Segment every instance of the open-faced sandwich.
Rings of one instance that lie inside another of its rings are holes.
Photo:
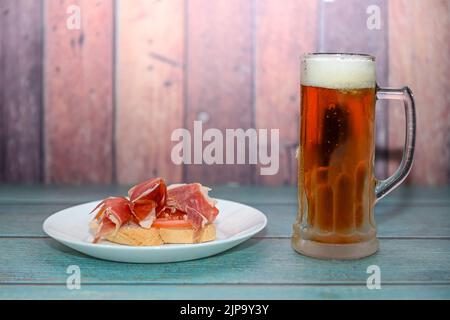
[[[216,201],[208,196],[209,188],[205,187],[198,183],[186,184],[179,184],[167,186],[162,178],[154,178],[141,183],[131,188],[128,192],[128,197],[113,197],[105,199],[93,210],[96,214],[90,225],[91,229],[95,234],[93,242],[96,243],[102,239],[121,244],[135,246],[152,246],[165,244],[196,243],[211,241],[217,237],[214,222],[219,212],[216,206]]]

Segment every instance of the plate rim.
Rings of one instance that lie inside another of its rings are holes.
[[[50,231],[48,226],[50,218],[54,218],[55,215],[62,214],[64,211],[92,203],[94,205],[103,200],[95,200],[68,207],[53,213],[44,220],[42,227],[44,233],[53,239],[64,244],[69,243],[78,246],[82,246],[92,248],[99,248],[118,251],[166,251],[184,249],[188,249],[205,247],[217,245],[221,245],[237,241],[249,239],[264,229],[267,225],[267,216],[260,210],[249,205],[230,200],[216,198],[214,199],[224,203],[232,203],[252,209],[263,218],[263,223],[253,231],[245,233],[240,232],[235,236],[224,239],[210,241],[201,243],[189,244],[166,244],[155,246],[130,246],[113,243],[96,243],[96,244],[77,239],[73,240],[65,238],[62,239]]]

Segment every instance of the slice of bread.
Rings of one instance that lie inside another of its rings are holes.
[[[194,230],[190,228],[182,228],[178,229],[164,228],[159,229],[155,228],[146,229],[134,224],[130,223],[120,227],[120,228],[116,234],[107,236],[106,240],[116,243],[133,246],[156,246],[164,244],[188,244],[206,242],[214,240],[216,237],[216,230],[214,224],[208,224],[203,227],[196,239]]]
[[[194,230],[191,228],[174,229],[164,228],[159,228],[159,234],[162,239],[164,243],[178,244],[189,243],[199,243],[211,241],[216,238],[216,230],[214,224],[206,224],[200,231],[200,233],[196,240]]]
[[[146,229],[139,226],[135,224],[128,224],[120,227],[120,228],[116,234],[107,236],[106,239],[109,241],[121,244],[129,245],[134,246],[155,246],[164,244],[159,234],[158,230],[154,228]]]

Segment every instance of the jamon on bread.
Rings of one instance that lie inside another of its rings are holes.
[[[117,243],[134,246],[151,246],[169,243],[197,243],[211,241],[216,238],[216,233],[214,222],[219,212],[216,206],[216,201],[208,196],[209,189],[198,183],[172,185],[167,187],[163,179],[155,178],[143,182],[131,188],[128,193],[128,198],[122,197],[114,197],[105,199],[94,209],[97,213],[90,225],[91,229],[94,233],[94,243],[103,239]]]

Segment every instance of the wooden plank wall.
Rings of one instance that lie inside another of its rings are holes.
[[[247,129],[253,126],[252,93],[253,70],[252,65],[252,0],[218,0],[214,1],[194,0],[189,0],[187,10],[186,36],[188,42],[187,49],[186,120],[186,126],[192,133],[194,120],[203,120],[203,129],[214,128],[221,130],[238,128]],[[223,181],[247,184],[252,182],[253,170],[251,166],[221,164],[217,165],[203,165],[193,164],[186,166],[185,178],[189,181],[194,181],[202,178],[208,184],[225,182]],[[192,155],[197,151],[193,150]]]
[[[450,153],[449,32],[449,0],[412,1],[398,0],[283,0],[182,0],[178,1],[70,0],[3,0],[0,8],[0,182],[19,182],[129,184],[158,174],[173,182],[198,180],[210,184],[234,183],[273,185],[296,184],[295,148],[298,142],[299,55],[312,51],[356,51],[377,55],[379,85],[410,85],[415,93],[418,111],[418,136],[416,161],[408,183],[423,185],[444,185],[450,183]],[[274,176],[260,176],[258,165],[174,165],[169,156],[175,143],[169,140],[173,129],[184,127],[192,131],[194,120],[203,120],[203,129],[268,128],[280,129],[280,172]],[[383,104],[377,107],[377,176],[383,177],[392,172],[398,164],[403,140],[403,112],[400,106]],[[69,5],[78,5],[81,13],[81,30],[69,30],[66,26]],[[369,5],[380,8],[381,29],[371,31],[366,25]]]
[[[49,183],[108,183],[112,182],[113,82],[113,1],[69,0],[54,1],[49,0],[45,2],[46,24],[44,29],[45,35],[45,54],[44,59],[45,75],[45,181]],[[75,5],[80,8],[81,26],[80,30],[67,28],[68,5]]]
[[[415,96],[417,112],[417,137],[415,163],[408,181],[411,184],[434,185],[443,185],[450,182],[450,61],[449,57],[450,49],[450,1],[442,0],[425,1],[415,0],[389,1],[390,26],[389,31],[389,46],[390,50],[389,61],[389,81],[391,86],[409,85]],[[403,147],[404,135],[404,112],[401,104],[391,105],[389,116],[390,126],[390,172],[394,171],[398,165]]]
[[[130,184],[152,176],[162,176],[172,182],[182,181],[182,166],[172,164],[170,156],[170,136],[174,129],[183,127],[184,110],[183,106],[184,54],[184,1],[117,1],[117,11],[116,112],[116,152],[117,160],[115,168],[119,183]]]
[[[42,2],[35,1],[1,0],[0,5],[0,181],[13,182],[31,182],[40,181],[42,177],[42,163],[41,150],[42,144],[41,133],[43,128],[41,124],[42,106],[42,38],[41,27],[43,22],[42,15]]]
[[[282,7],[277,0],[266,0],[255,2],[255,89],[256,128],[274,128],[280,130],[280,164],[279,173],[273,176],[263,176],[256,172],[256,183],[267,185],[295,184],[297,180],[297,163],[295,159],[295,151],[298,144],[299,130],[299,85],[300,81],[299,72],[299,61],[301,54],[316,51],[318,27],[317,20],[318,14],[316,1],[301,2],[294,0],[283,1]]]

